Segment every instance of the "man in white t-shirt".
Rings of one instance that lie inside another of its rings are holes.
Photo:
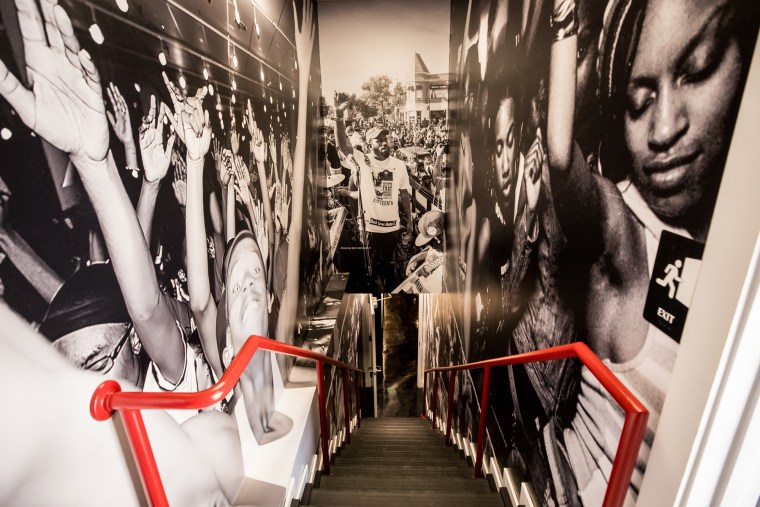
[[[403,162],[390,156],[390,147],[388,141],[388,130],[377,127],[369,128],[365,135],[365,139],[369,147],[369,153],[365,154],[353,148],[347,137],[342,116],[347,104],[342,104],[336,107],[336,130],[339,147],[349,159],[354,159],[357,169],[351,177],[359,190],[358,194],[363,212],[363,222],[369,235],[368,239],[375,289],[380,293],[390,291],[396,284],[393,262],[393,254],[400,238],[401,221],[399,211],[399,201],[403,208],[406,218],[406,232],[413,234],[411,207],[410,185],[407,170]]]

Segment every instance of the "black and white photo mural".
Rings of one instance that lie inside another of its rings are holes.
[[[447,111],[450,76],[448,69],[449,2],[438,0],[375,0],[368,2],[338,0],[320,3],[320,36],[323,84],[325,168],[328,173],[328,205],[331,222],[331,241],[336,269],[350,274],[347,291],[357,293],[398,293],[441,292],[443,276],[443,231],[446,184],[449,172]]]
[[[696,279],[758,29],[758,4],[750,1],[644,0],[453,0],[451,17],[450,162],[453,174],[448,187],[445,288],[450,294],[464,355],[469,362],[579,341],[585,342],[646,406],[651,416],[628,494],[629,502],[636,498],[656,431]],[[500,466],[514,468],[533,484],[539,505],[600,505],[621,430],[622,412],[591,374],[573,361],[557,361],[506,369],[493,379],[488,424],[490,443]]]
[[[0,44],[0,246],[2,302],[46,338],[72,364],[147,391],[198,391],[215,383],[247,338],[254,333],[290,344],[318,303],[331,267],[323,197],[325,181],[318,159],[320,76],[316,4],[310,0],[21,0],[2,2]],[[268,353],[258,352],[232,397],[213,408],[237,415],[260,448],[289,433],[294,420],[275,409],[276,397],[288,372],[285,361],[278,368]],[[281,495],[285,488],[261,482],[262,495]],[[205,415],[180,410],[172,415],[178,423]],[[226,417],[225,424],[235,425],[235,417]]]

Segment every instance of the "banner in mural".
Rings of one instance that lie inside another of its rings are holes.
[[[637,496],[667,390],[691,293],[699,271],[702,246],[706,240],[758,27],[758,6],[748,1],[697,2],[664,0],[556,1],[453,0],[450,63],[454,79],[450,92],[452,184],[449,189],[445,285],[456,317],[458,337],[468,362],[579,341],[585,342],[650,410],[649,422],[629,492],[631,499]],[[494,379],[488,425],[492,447],[501,466],[513,467],[533,484],[540,504],[600,505],[621,428],[622,412],[587,370],[568,360],[505,369]]]

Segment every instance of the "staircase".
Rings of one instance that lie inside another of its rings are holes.
[[[345,445],[337,454],[329,476],[325,474],[316,480],[305,505],[338,507],[381,506],[435,506],[488,506],[503,507],[501,496],[491,491],[487,479],[473,479],[473,469],[469,467],[454,448],[443,446],[443,436],[430,428],[429,421],[417,418],[362,419],[362,427],[351,434],[351,445]]]

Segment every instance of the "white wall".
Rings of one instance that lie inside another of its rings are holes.
[[[760,114],[760,43],[757,44],[749,75],[704,253],[702,268],[685,327],[679,353],[638,500],[638,506],[669,506],[674,504],[696,439],[712,386],[736,311],[760,228],[760,135],[757,121]]]

